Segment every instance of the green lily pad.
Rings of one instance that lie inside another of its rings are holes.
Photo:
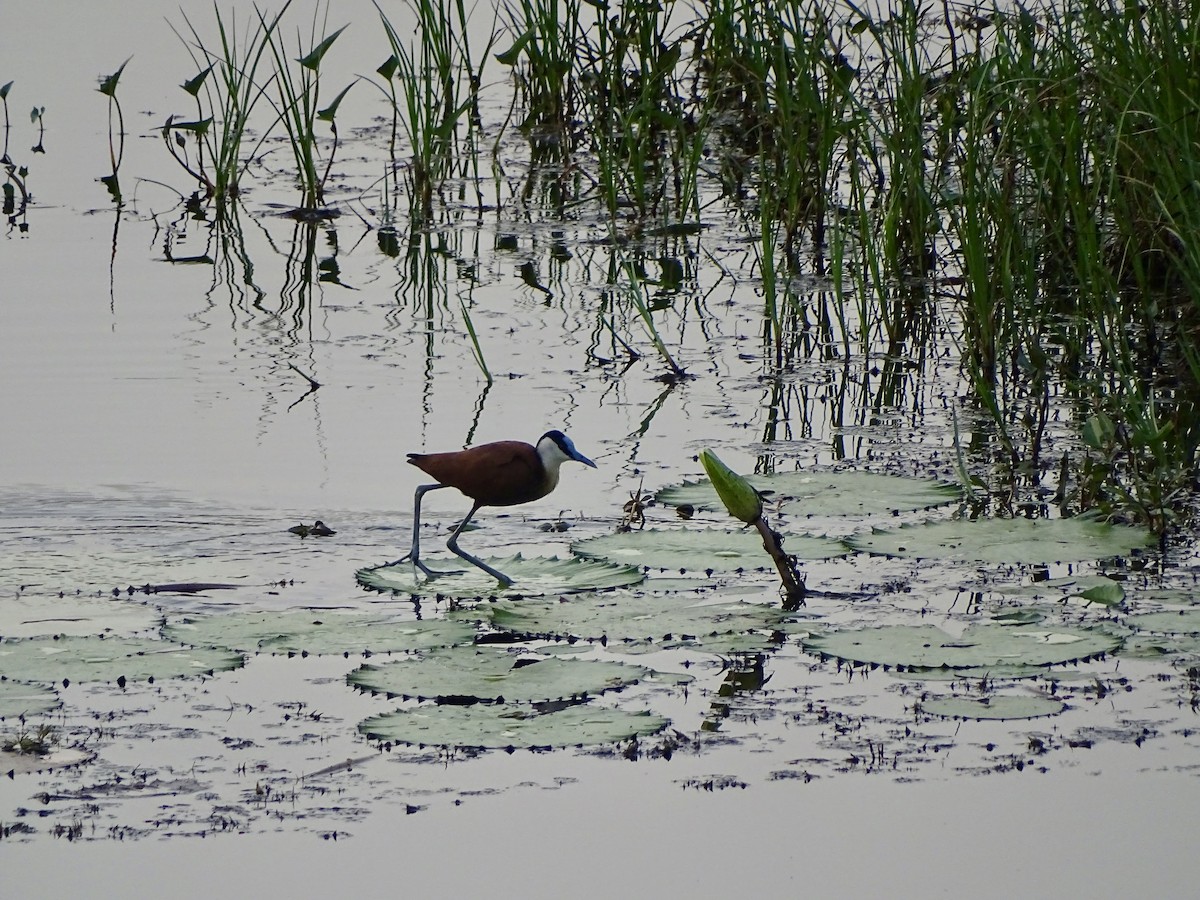
[[[855,535],[846,541],[855,549],[881,555],[990,563],[1040,564],[1125,556],[1153,546],[1155,542],[1152,532],[1143,528],[1105,523],[1086,515],[1068,519],[1048,520],[1013,519],[954,520],[907,526],[892,530],[875,530],[871,534]]]
[[[142,603],[105,597],[57,596],[19,594],[13,598],[6,598],[0,606],[0,635],[7,639],[59,635],[93,635],[118,632],[125,634],[148,630],[157,626],[161,620],[161,614],[153,607]]]
[[[1190,662],[1200,656],[1200,635],[1179,633],[1162,634],[1146,633],[1138,633],[1125,638],[1123,645],[1117,652],[1118,657],[1148,660],[1185,659]]]
[[[453,622],[439,619],[427,620],[398,619],[394,616],[333,610],[304,609],[281,612],[244,612],[183,618],[169,623],[164,630],[166,638],[185,644],[275,653],[286,652],[305,652],[318,654],[371,652],[378,653],[423,650],[473,642],[476,630],[467,622]]]
[[[653,734],[665,728],[669,720],[647,712],[632,712],[583,704],[543,713],[526,706],[476,704],[470,706],[434,705],[396,711],[372,717],[360,723],[359,731],[370,738],[407,744],[476,748],[546,748],[610,743]]]
[[[1007,664],[1046,666],[1081,661],[1113,651],[1122,644],[1119,637],[1099,629],[1047,625],[1009,626],[992,623],[978,623],[968,627],[960,638],[955,638],[933,625],[901,625],[829,632],[802,639],[805,651],[858,664],[916,668],[965,668]]]
[[[423,561],[433,570],[444,573],[431,580],[409,562],[360,569],[356,574],[357,582],[366,589],[406,593],[421,596],[438,595],[457,598],[512,595],[523,596],[553,595],[630,586],[639,583],[645,576],[635,567],[591,560],[547,558],[525,558],[519,554],[505,560],[487,560],[489,564],[514,580],[514,584],[506,589],[501,588],[496,580],[483,571],[456,557],[452,559],[422,557]]]
[[[38,714],[57,708],[61,703],[55,690],[42,686],[0,680],[0,719]]]
[[[1200,609],[1190,608],[1179,610],[1158,612],[1127,616],[1124,621],[1128,626],[1141,631],[1172,635],[1191,635],[1200,634]]]
[[[1037,696],[1016,696],[1000,695],[976,699],[961,697],[947,697],[927,699],[921,702],[921,711],[928,714],[952,718],[987,720],[1006,720],[1034,718],[1059,714],[1066,708],[1064,703],[1052,698]]]
[[[705,639],[746,632],[772,630],[780,625],[786,614],[779,607],[743,602],[706,599],[675,595],[650,595],[632,596],[623,593],[618,595],[588,595],[561,600],[500,601],[488,607],[491,622],[495,628],[523,635],[553,638],[605,639],[610,643],[644,641],[675,645],[681,642],[703,643]]]
[[[203,674],[236,668],[245,662],[241,654],[222,649],[190,648],[155,639],[82,637],[24,639],[0,642],[0,676],[19,681],[50,683],[135,681]]]
[[[574,542],[571,547],[573,553],[589,559],[602,558],[616,562],[652,568],[720,572],[771,567],[773,563],[757,531],[748,529],[740,531],[700,528],[650,529],[605,535]],[[849,552],[843,543],[829,538],[784,534],[784,550],[800,559],[823,560],[845,555]]]
[[[368,691],[411,699],[436,699],[442,701],[538,702],[583,697],[632,684],[650,675],[651,670],[618,662],[556,658],[536,659],[491,647],[451,648],[375,665],[363,665],[347,675],[347,683]]]
[[[771,491],[769,500],[773,503],[783,500],[783,511],[791,515],[826,516],[868,515],[924,509],[954,502],[961,498],[961,490],[953,485],[930,480],[866,472],[822,472],[798,471],[777,474],[744,476],[758,491]],[[689,505],[715,511],[723,508],[715,490],[708,479],[663,489],[655,496],[661,503],[676,506]]]

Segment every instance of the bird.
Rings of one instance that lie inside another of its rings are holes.
[[[431,578],[438,575],[419,559],[419,535],[422,497],[431,490],[453,487],[474,501],[472,508],[451,534],[447,546],[453,553],[493,576],[505,587],[513,585],[513,579],[458,547],[458,537],[481,507],[488,506],[511,506],[531,502],[550,494],[558,484],[561,463],[575,461],[596,469],[596,464],[577,450],[571,439],[557,429],[542,434],[535,446],[521,441],[509,440],[487,443],[459,451],[436,453],[408,453],[407,461],[435,479],[436,483],[419,485],[415,491],[413,534],[410,552],[392,564],[409,561]]]

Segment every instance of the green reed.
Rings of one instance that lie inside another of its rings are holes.
[[[734,220],[749,238],[763,293],[763,362],[774,376],[820,352],[869,359],[861,399],[880,406],[900,402],[907,377],[899,359],[922,362],[953,341],[980,417],[995,424],[989,440],[1009,468],[1011,494],[1056,477],[1064,511],[1096,506],[1167,527],[1192,481],[1200,438],[1200,42],[1200,0],[1138,5],[1092,0],[1036,11],[1008,4],[960,6],[948,0],[857,7],[826,0],[717,0],[694,9],[674,2],[606,4],[585,0],[506,0],[498,14],[509,34],[497,60],[512,73],[512,111],[493,133],[497,155],[512,120],[528,142],[527,200],[535,183],[549,184],[543,214],[554,223],[592,215],[617,247],[596,329],[612,333],[614,355],[631,353],[635,313],[675,379],[685,374],[659,330],[644,273],[630,262],[661,234]],[[378,71],[395,115],[390,153],[394,161],[401,127],[412,155],[407,177],[412,221],[426,228],[453,205],[443,186],[456,175],[480,191],[478,94],[489,49],[476,59],[468,46],[466,0],[412,0],[421,40],[396,31],[380,9],[392,56]],[[285,59],[276,18],[262,17],[241,47],[218,18],[221,45],[208,53],[193,28],[195,122],[169,122],[164,134],[180,160],[217,195],[215,172],[226,168],[226,193],[245,170],[239,145],[253,106],[271,86],[310,203],[317,202],[333,155],[319,169],[313,125],[332,110],[318,104],[320,58],[341,32],[323,38],[294,66]],[[1075,440],[1051,446],[1051,409],[1076,409]],[[467,301],[457,304],[482,372],[490,378]],[[379,247],[399,260],[403,251],[389,219]],[[274,72],[259,77],[265,47],[273,54]],[[668,306],[682,291],[664,290]]]
[[[276,89],[278,121],[283,123],[296,166],[296,174],[302,197],[300,205],[307,209],[316,209],[324,204],[324,189],[338,146],[336,115],[339,105],[354,84],[347,85],[324,109],[320,104],[320,67],[325,56],[347,25],[317,40],[319,12],[315,9],[307,51],[298,35],[296,46],[301,56],[293,62],[284,40],[259,11],[259,20],[273,57],[275,68],[273,83]],[[317,121],[328,123],[333,138],[323,169],[320,164],[321,154],[316,133]]]
[[[411,5],[417,20],[419,40],[400,36],[382,9],[376,5],[393,54],[376,71],[383,77],[394,113],[393,123],[398,121],[406,133],[412,157],[407,177],[410,213],[417,224],[432,222],[434,200],[459,161],[457,142],[464,120],[467,129],[464,171],[474,172],[478,203],[478,152],[476,129],[478,95],[483,63],[474,63],[469,42],[469,12],[462,0],[422,0]],[[395,159],[395,137],[393,133],[392,154]],[[490,39],[482,58],[492,45]]]
[[[269,20],[259,14],[239,40],[235,13],[230,12],[227,19],[214,4],[218,41],[216,45],[207,44],[185,12],[181,14],[187,30],[187,37],[171,26],[199,71],[180,86],[194,99],[196,110],[194,119],[180,121],[176,116],[169,117],[161,132],[168,151],[180,166],[203,187],[207,197],[213,199],[220,214],[227,201],[239,197],[241,178],[255,153],[270,132],[263,131],[254,149],[246,153],[244,146],[252,114],[270,82],[261,83],[259,70],[279,23],[291,4],[291,0],[287,0],[277,14]],[[195,156],[190,155],[189,146],[195,147]]]
[[[579,112],[585,87],[584,55],[578,52],[584,45],[581,0],[506,0],[499,9],[513,42],[495,57],[501,64],[511,67],[514,87],[513,108],[521,115],[516,127],[529,139],[535,161],[567,162],[574,150],[578,135]],[[603,11],[598,8],[597,26],[602,28]]]

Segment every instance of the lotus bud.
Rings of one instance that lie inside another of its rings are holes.
[[[708,449],[703,449],[700,454],[700,460],[719,496],[729,513],[734,517],[748,524],[755,524],[762,516],[762,505],[760,495],[746,479],[726,466],[717,456]]]

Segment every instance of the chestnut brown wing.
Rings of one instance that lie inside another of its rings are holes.
[[[545,472],[534,446],[518,441],[499,441],[456,452],[428,454],[409,454],[408,461],[443,484],[452,486],[482,505],[503,506],[529,502],[545,495]]]

